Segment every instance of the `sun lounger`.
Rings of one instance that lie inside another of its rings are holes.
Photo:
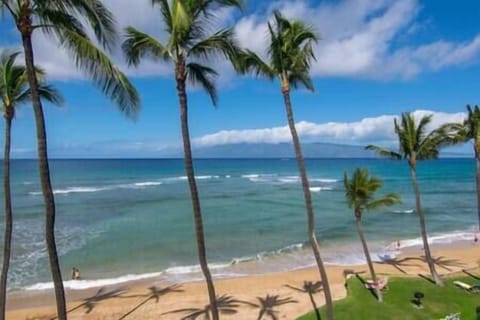
[[[470,285],[466,283],[459,281],[454,281],[453,283],[457,286],[467,291],[472,292],[480,292],[480,285]]]
[[[380,279],[376,282],[378,282],[378,289],[382,290],[386,289],[388,282],[388,277],[384,277],[383,279]],[[373,280],[368,280],[366,281],[365,282],[365,286],[368,290],[369,289],[373,290],[377,288],[377,286]]]

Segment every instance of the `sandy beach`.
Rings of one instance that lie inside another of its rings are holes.
[[[197,282],[172,285],[157,282],[154,278],[147,280],[108,287],[85,290],[67,291],[69,319],[179,319],[198,312],[200,320],[207,304],[206,288],[203,282]],[[274,312],[278,319],[293,319],[311,310],[312,306],[308,294],[295,289],[302,288],[305,281],[319,282],[318,272],[314,267],[286,272],[216,280],[217,295],[221,297],[222,319],[256,319],[263,308],[270,312]],[[8,303],[8,319],[55,319],[53,292],[48,291],[36,292],[32,291],[10,295]],[[462,269],[473,270],[478,267],[477,261],[480,257],[480,245],[465,242],[446,246],[435,246],[432,251],[437,262],[437,270],[442,274],[462,273]],[[420,248],[416,248],[404,253],[388,263],[376,263],[375,267],[378,273],[398,276],[417,277],[419,273],[428,275],[427,266],[422,260]],[[342,299],[346,294],[344,283],[344,270],[349,269],[368,277],[366,265],[356,266],[328,266],[328,274],[334,300]],[[325,304],[322,292],[313,295],[318,306]]]

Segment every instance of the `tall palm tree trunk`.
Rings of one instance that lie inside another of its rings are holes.
[[[477,206],[478,222],[479,226],[478,227],[479,232],[480,230],[480,157],[479,152],[477,149],[477,147],[475,147],[475,153],[476,173],[476,181],[477,201]]]
[[[13,110],[10,108],[6,108],[5,113],[5,140],[4,151],[3,172],[4,176],[3,180],[4,188],[5,229],[4,237],[3,260],[0,282],[0,319],[5,320],[5,312],[7,293],[7,279],[10,261],[11,253],[12,229],[12,210],[11,199],[10,176],[10,155],[11,133],[11,124],[13,116]]]
[[[179,98],[181,123],[184,151],[185,168],[188,180],[191,195],[194,219],[199,262],[207,284],[211,311],[213,320],[219,320],[219,316],[215,290],[211,274],[207,262],[205,241],[203,224],[199,197],[195,177],[193,165],[188,120],[188,111],[186,91],[185,85],[186,77],[185,62],[181,60],[177,63],[176,70],[176,74],[177,90]]]
[[[363,229],[363,224],[360,218],[356,218],[357,229],[362,245],[367,262],[368,267],[373,281],[375,285],[376,294],[379,302],[382,302],[383,300],[382,292],[378,286],[377,278],[373,265],[367,244],[364,234]]]
[[[442,280],[436,271],[434,262],[432,258],[427,235],[425,219],[423,211],[421,205],[420,193],[418,184],[416,176],[416,170],[414,165],[410,164],[410,168],[413,186],[415,194],[416,204],[416,209],[419,219],[421,231],[421,235],[422,237],[426,260],[433,280],[437,285],[444,285]]]
[[[325,267],[321,258],[319,247],[315,233],[315,227],[313,206],[312,202],[310,189],[300,143],[298,135],[295,126],[294,118],[291,103],[289,89],[282,88],[283,95],[285,104],[288,122],[291,133],[302,184],[306,209],[307,210],[308,226],[308,236],[320,274],[323,284],[324,293],[326,302],[327,316],[327,320],[332,320],[334,319],[332,298],[327,275]]]
[[[43,110],[38,90],[38,83],[35,72],[34,59],[31,37],[31,17],[28,15],[22,18],[25,20],[19,22],[19,27],[22,34],[22,41],[24,50],[27,74],[31,93],[36,125],[38,160],[40,179],[44,201],[46,218],[45,230],[47,247],[50,265],[55,291],[58,320],[67,320],[65,296],[60,267],[59,264],[55,238],[55,202],[51,184],[47,150],[47,140]]]

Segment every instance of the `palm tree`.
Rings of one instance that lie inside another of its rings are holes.
[[[389,206],[401,201],[397,194],[391,193],[379,198],[374,197],[375,192],[382,187],[382,181],[375,177],[371,177],[366,169],[356,169],[353,174],[350,181],[346,171],[344,174],[345,198],[349,208],[353,208],[356,221],[357,229],[362,245],[367,262],[373,282],[377,285],[377,279],[364,234],[363,229],[362,214],[364,210],[372,210],[384,206]],[[378,300],[382,303],[382,293],[378,286],[376,286],[376,292]]]
[[[473,108],[469,105],[467,105],[467,118],[461,123],[449,123],[444,125],[443,127],[452,143],[455,144],[465,143],[471,140],[473,141],[473,147],[476,166],[476,179],[477,201],[477,209],[479,229],[480,229],[480,109],[477,104]]]
[[[171,62],[173,65],[180,110],[180,119],[182,131],[185,166],[192,202],[199,262],[206,281],[213,320],[219,319],[215,290],[210,271],[208,267],[201,209],[199,196],[194,172],[188,121],[188,108],[186,88],[187,84],[197,85],[203,88],[211,98],[215,106],[217,102],[217,92],[214,81],[218,73],[211,67],[203,64],[221,55],[231,59],[238,49],[233,38],[233,31],[229,29],[223,29],[210,34],[206,31],[212,28],[210,22],[215,11],[223,8],[234,7],[241,8],[242,0],[193,0],[189,1],[173,0],[152,0],[152,5],[159,7],[169,38],[165,43],[133,27],[126,28],[126,39],[122,46],[124,52],[130,65],[138,65],[142,58],[150,58],[157,61]]]
[[[303,86],[310,91],[314,91],[313,85],[309,75],[311,63],[315,58],[312,45],[319,40],[313,29],[309,27],[300,21],[287,19],[278,11],[274,11],[274,24],[268,23],[270,41],[268,51],[268,62],[264,60],[254,52],[247,50],[237,59],[236,68],[240,73],[252,73],[259,77],[264,77],[272,80],[279,79],[288,121],[300,174],[308,220],[308,236],[323,283],[326,302],[328,319],[333,319],[333,305],[327,275],[321,256],[315,233],[314,212],[310,189],[300,142],[296,128],[290,97],[291,90]]]
[[[427,125],[432,121],[432,115],[424,116],[421,118],[417,126],[414,116],[410,113],[402,113],[400,123],[394,120],[395,133],[397,134],[399,143],[399,152],[372,145],[365,146],[367,150],[372,150],[381,156],[398,160],[407,159],[410,169],[416,204],[416,211],[419,218],[421,234],[427,262],[432,278],[437,285],[443,285],[443,282],[436,271],[434,262],[432,258],[428,241],[425,218],[421,203],[420,192],[416,174],[416,167],[417,161],[432,159],[437,159],[439,154],[439,148],[446,144],[445,133],[441,128],[434,130],[427,134]]]
[[[112,15],[100,0],[0,0],[0,10],[12,19],[21,38],[27,75],[35,118],[36,128],[38,160],[40,179],[45,207],[46,222],[45,226],[46,240],[57,305],[57,313],[60,320],[66,319],[66,309],[64,292],[56,245],[54,228],[56,210],[51,184],[47,150],[47,140],[42,102],[40,98],[39,85],[35,70],[34,50],[32,44],[32,35],[38,30],[57,40],[60,46],[68,51],[78,68],[86,72],[97,86],[108,96],[117,103],[121,111],[129,115],[134,115],[138,109],[140,101],[137,92],[125,76],[109,59],[105,52],[95,46],[87,33],[87,25],[92,29],[95,36],[101,45],[107,50],[112,48],[115,41],[115,24]]]
[[[0,57],[0,94],[5,122],[5,134],[3,168],[4,175],[3,179],[4,189],[5,228],[4,237],[3,260],[2,270],[0,280],[0,319],[5,319],[6,292],[8,271],[10,262],[12,233],[12,224],[13,220],[12,215],[11,192],[10,183],[10,156],[11,134],[11,127],[12,121],[15,115],[15,110],[21,105],[31,101],[31,93],[28,87],[28,84],[25,67],[16,65],[15,62],[19,52],[15,52],[3,51]],[[60,105],[63,99],[57,91],[52,87],[41,82],[39,88],[39,93],[42,98],[54,104]],[[41,77],[44,73],[40,70],[37,70],[37,76]]]

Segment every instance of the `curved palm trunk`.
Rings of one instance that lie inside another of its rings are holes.
[[[37,141],[38,160],[40,179],[45,207],[46,220],[45,229],[47,247],[50,265],[55,291],[58,320],[67,320],[65,296],[60,267],[59,264],[55,238],[55,204],[54,197],[51,185],[47,149],[47,140],[43,110],[38,90],[38,84],[35,73],[34,58],[31,37],[31,31],[25,32],[21,30],[24,50],[27,74],[31,92],[33,108],[35,116]],[[28,16],[23,27],[28,29],[31,24],[30,18]]]
[[[410,169],[411,173],[413,186],[415,194],[416,204],[416,209],[419,219],[421,231],[426,260],[433,280],[438,285],[444,285],[442,280],[436,271],[434,262],[432,258],[428,241],[425,219],[423,211],[421,205],[420,193],[418,184],[416,176],[416,170],[414,165],[410,165]]]
[[[378,287],[377,277],[375,272],[369,251],[364,235],[363,228],[363,224],[360,218],[356,218],[357,229],[362,245],[367,262],[368,267],[373,281],[376,285],[376,294],[379,302],[382,302],[383,300],[382,292],[381,291]]]
[[[11,125],[13,114],[12,110],[10,108],[6,108],[5,117],[6,122],[5,125],[5,134],[4,157],[3,165],[4,177],[3,181],[4,187],[4,198],[5,220],[3,259],[3,263],[0,281],[0,319],[5,320],[5,312],[7,293],[7,279],[10,261],[11,252],[12,230],[12,210],[11,199],[10,176],[10,155],[11,133]]]
[[[199,262],[207,284],[211,311],[212,315],[212,320],[219,320],[219,316],[215,290],[211,274],[207,262],[205,241],[202,217],[199,197],[195,177],[193,165],[190,139],[188,121],[187,99],[185,85],[186,77],[184,61],[178,61],[176,68],[176,74],[177,90],[179,98],[181,123],[184,151],[185,168],[188,180],[191,195],[194,219]]]
[[[289,91],[288,89],[282,89],[286,110],[288,122],[291,133],[302,184],[308,220],[308,236],[322,280],[326,303],[327,317],[328,320],[332,320],[334,319],[332,298],[327,275],[326,270],[320,255],[319,245],[316,238],[315,231],[314,215],[313,206],[310,189],[300,143],[298,135],[295,126]]]
[[[477,147],[475,147],[475,154],[476,174],[476,181],[477,201],[477,209],[479,229],[480,231],[480,157],[479,152],[477,149]]]

